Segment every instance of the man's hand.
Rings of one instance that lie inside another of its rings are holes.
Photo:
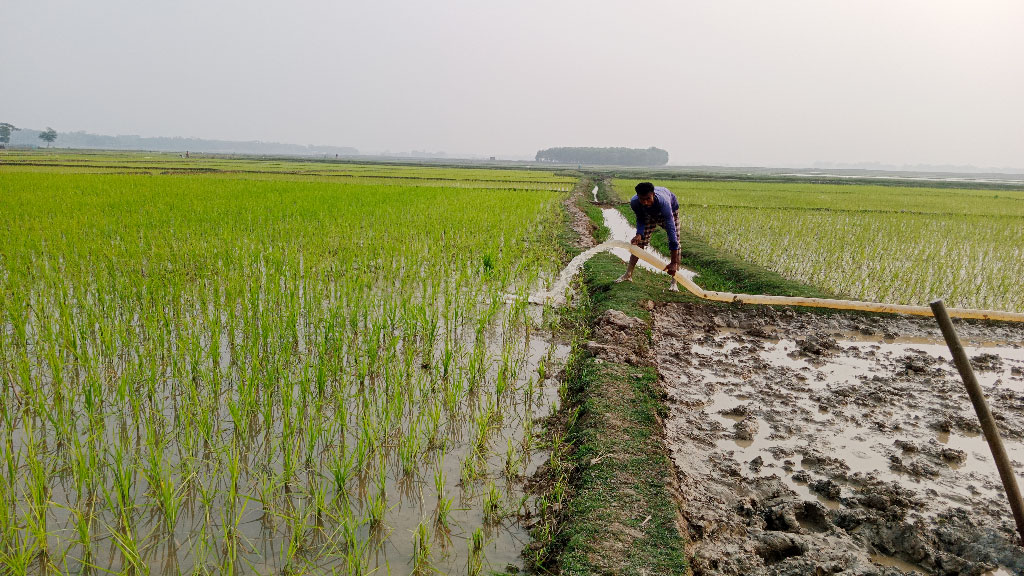
[[[635,245],[639,246],[641,241],[642,241],[642,236],[638,234],[633,237],[633,238],[630,243],[633,245]]]
[[[668,275],[674,277],[677,272],[679,268],[680,254],[680,250],[672,251],[670,263],[666,266],[665,271]]]

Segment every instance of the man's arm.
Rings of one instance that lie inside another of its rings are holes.
[[[679,250],[678,232],[676,228],[674,214],[671,206],[669,202],[664,202],[662,208],[662,216],[668,239],[670,251],[675,252]]]
[[[644,224],[646,219],[643,213],[643,208],[639,201],[638,197],[634,195],[630,202],[630,205],[636,217],[636,236],[640,238],[643,234],[645,228]]]

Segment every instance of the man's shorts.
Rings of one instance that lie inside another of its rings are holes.
[[[659,227],[665,228],[665,224],[661,215],[647,214],[644,223],[644,233],[642,234],[640,242],[638,246],[642,248],[646,248],[654,231]],[[673,218],[677,235],[679,230],[678,212],[677,210],[673,212]]]

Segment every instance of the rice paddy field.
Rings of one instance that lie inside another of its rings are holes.
[[[548,172],[225,159],[181,159],[177,155],[8,153],[0,155],[0,559],[4,574],[79,573],[172,574],[210,573],[475,574],[517,563],[528,536],[514,517],[532,503],[521,480],[543,460],[536,421],[557,409],[558,391],[550,375],[567,350],[545,331],[545,312],[527,304],[528,292],[550,281],[562,259],[555,236],[564,227],[560,202],[575,180]]]
[[[788,278],[814,285],[836,294],[863,300],[919,305],[942,296],[950,306],[1018,311],[1024,310],[1024,191],[907,187],[853,184],[771,183],[731,181],[661,181],[654,184],[669,187],[680,201],[679,225],[709,242],[712,246],[775,271]],[[632,197],[635,180],[615,180],[614,186],[623,201]]]
[[[524,483],[542,462],[564,457],[559,438],[544,443],[538,422],[557,411],[566,390],[552,377],[570,351],[559,339],[552,310],[528,304],[528,295],[550,287],[565,257],[558,241],[566,226],[562,202],[579,177],[538,170],[363,164],[342,161],[200,157],[153,153],[53,152],[48,150],[0,152],[0,565],[4,574],[371,574],[484,573],[521,565],[530,537],[522,519],[564,506],[560,483],[535,496]],[[692,180],[661,182],[680,198],[680,226],[724,251],[842,296],[919,305],[939,295],[955,306],[1024,310],[1024,191]],[[616,180],[620,199],[629,199],[635,180]]]

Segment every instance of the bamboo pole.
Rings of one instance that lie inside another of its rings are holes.
[[[1021,544],[1024,545],[1024,503],[1010,461],[983,393],[950,318],[941,299],[929,303],[942,332],[978,417],[998,470],[1014,517],[1021,540]]]

